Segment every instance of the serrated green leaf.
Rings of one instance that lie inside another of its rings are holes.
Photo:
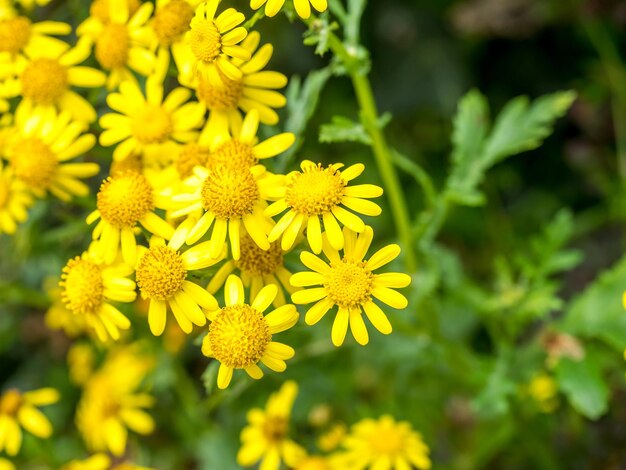
[[[323,143],[352,142],[358,142],[367,145],[371,145],[371,139],[362,124],[353,121],[347,118],[339,116],[333,116],[331,123],[322,125],[320,129],[319,141]]]
[[[603,415],[608,409],[608,404],[609,390],[602,377],[600,369],[593,356],[587,355],[584,360],[578,362],[566,358],[561,360],[556,369],[556,378],[560,389],[565,393],[571,406],[584,416],[590,419],[596,419]]]

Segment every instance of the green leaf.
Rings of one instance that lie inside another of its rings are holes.
[[[587,355],[584,360],[577,362],[567,358],[560,361],[556,369],[556,376],[559,387],[565,394],[569,402],[573,408],[586,417],[590,419],[596,419],[603,415],[608,409],[609,390],[602,377],[600,369],[593,356]]]
[[[509,363],[507,357],[503,353],[497,360],[488,378],[486,385],[478,396],[473,400],[472,404],[477,413],[484,417],[491,417],[500,416],[507,413],[509,409],[509,396],[515,392],[515,385],[508,376]]]
[[[341,116],[333,116],[331,123],[322,125],[320,129],[319,141],[323,143],[350,142],[358,142],[367,145],[371,145],[371,139],[367,131],[363,125]],[[391,119],[391,115],[386,113],[379,118],[377,125],[382,129]]]

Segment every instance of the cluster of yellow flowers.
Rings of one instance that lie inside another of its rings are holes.
[[[300,168],[287,174],[272,173],[263,163],[291,148],[296,137],[283,132],[261,141],[258,136],[259,125],[275,126],[286,100],[280,90],[288,83],[285,74],[265,69],[273,54],[272,44],[262,44],[260,33],[244,28],[245,16],[234,8],[222,8],[219,0],[157,0],[155,4],[138,0],[93,0],[89,17],[74,30],[78,39],[73,46],[58,38],[73,32],[69,24],[51,21],[34,23],[9,0],[0,0],[0,157],[0,233],[14,234],[37,199],[53,196],[65,202],[90,194],[85,179],[98,175],[109,165],[97,164],[89,153],[96,144],[113,149],[109,171],[96,194],[95,208],[85,220],[92,229],[92,242],[84,253],[67,261],[46,322],[74,336],[86,332],[104,345],[120,340],[133,325],[118,304],[145,301],[149,329],[155,337],[165,333],[170,312],[183,334],[203,334],[201,353],[220,362],[217,387],[227,388],[236,369],[242,369],[255,380],[264,376],[259,364],[281,373],[295,353],[292,347],[274,340],[275,335],[293,327],[300,317],[295,305],[312,304],[305,313],[305,324],[315,325],[331,308],[335,313],[331,336],[334,346],[342,346],[349,328],[358,344],[366,345],[370,339],[363,315],[384,335],[393,331],[389,320],[375,299],[395,309],[406,308],[408,299],[394,289],[408,287],[411,277],[402,273],[374,273],[400,255],[399,245],[388,245],[368,256],[374,233],[360,216],[378,216],[382,209],[370,200],[384,193],[377,185],[352,183],[364,172],[364,165],[328,164],[302,160]],[[91,451],[124,454],[128,428],[141,434],[150,432],[155,422],[142,408],[151,406],[153,397],[137,392],[149,364],[113,352],[99,373],[77,369],[75,381],[85,386],[76,421]],[[12,428],[0,442],[12,456],[19,447],[18,423],[34,434],[45,438],[52,430],[33,406],[51,403],[51,397],[11,392],[1,401],[0,428]],[[303,18],[327,9],[327,0],[294,0],[295,11]],[[76,88],[105,92],[109,112],[101,116]],[[285,0],[251,0],[250,6],[274,17]],[[285,255],[304,244],[299,259],[307,269],[293,273],[284,266]],[[94,469],[109,457],[95,455]],[[168,85],[176,79],[179,85],[167,93]],[[82,468],[77,461],[67,468]]]

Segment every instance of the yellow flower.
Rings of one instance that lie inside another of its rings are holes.
[[[167,246],[161,238],[155,237],[151,239],[150,248],[141,247],[136,272],[136,278],[142,297],[150,300],[148,315],[148,320],[151,332],[156,336],[160,336],[165,329],[167,309],[168,305],[184,333],[191,333],[194,324],[203,327],[206,323],[206,311],[218,309],[218,303],[213,296],[200,286],[186,279],[190,271],[206,268],[218,262],[220,258],[213,258],[207,255],[207,242],[199,244],[180,254],[179,250],[183,243],[189,224],[182,223]]]
[[[143,409],[151,407],[154,403],[154,398],[150,395],[138,391],[145,376],[154,366],[155,362],[152,357],[141,355],[138,344],[134,344],[111,352],[102,368],[87,381],[76,414],[76,424],[90,450],[99,452],[109,451],[116,456],[123,456],[127,443],[128,429],[143,435],[149,434],[154,430],[155,424],[153,418]]]
[[[313,271],[295,273],[290,280],[292,285],[298,287],[320,286],[295,292],[292,296],[292,301],[296,304],[307,304],[316,302],[306,313],[305,321],[309,325],[315,325],[332,307],[339,306],[332,328],[332,341],[335,346],[342,346],[349,326],[354,337],[359,344],[364,345],[368,343],[369,337],[362,315],[362,309],[374,327],[383,334],[391,334],[392,328],[385,314],[372,298],[377,299],[393,308],[402,309],[407,306],[407,298],[391,288],[400,288],[408,286],[412,280],[409,275],[402,273],[393,273],[373,274],[374,271],[395,259],[400,253],[400,247],[395,244],[388,245],[374,253],[368,260],[364,260],[373,238],[372,227],[366,226],[360,235],[344,227],[345,246],[342,258],[330,244],[325,233],[323,239],[323,251],[330,264],[309,252],[302,252],[300,258],[304,265]]]
[[[154,69],[157,60],[151,49],[154,39],[153,33],[146,24],[152,13],[154,6],[151,2],[144,2],[133,12],[133,3],[126,0],[109,0],[100,4],[99,9],[92,9],[90,18],[77,27],[77,34],[81,37],[88,38],[90,43],[95,44],[94,56],[103,69],[108,70],[107,88],[112,89],[125,81],[137,82],[131,70],[147,77]]]
[[[137,260],[137,246],[135,230],[139,223],[150,232],[168,240],[174,234],[174,228],[168,223],[154,213],[155,207],[162,207],[151,185],[143,174],[131,171],[126,171],[107,178],[102,184],[97,195],[97,209],[87,217],[87,223],[91,224],[100,219],[93,232],[93,240],[100,240],[98,256],[102,257],[107,264],[113,263],[121,250],[122,258],[127,265],[134,266]]]
[[[64,201],[69,201],[73,195],[84,196],[88,194],[90,188],[78,179],[90,177],[98,173],[100,167],[95,163],[66,163],[82,155],[91,149],[95,143],[95,137],[90,134],[81,134],[86,128],[86,124],[72,120],[68,112],[55,113],[53,110],[44,117],[31,114],[27,106],[21,106],[15,116],[15,130],[5,149],[5,155],[14,176],[25,184],[37,197],[43,197],[48,191]]]
[[[364,164],[355,164],[342,171],[343,164],[333,164],[326,168],[305,159],[301,164],[301,171],[295,171],[287,175],[285,186],[276,186],[270,193],[270,197],[278,200],[264,211],[270,216],[275,216],[288,209],[269,234],[269,241],[275,241],[282,236],[281,245],[285,251],[292,247],[298,235],[306,228],[308,242],[314,253],[319,254],[322,248],[322,233],[320,221],[321,216],[331,246],[336,250],[341,250],[344,245],[344,239],[339,222],[360,234],[365,226],[361,218],[341,206],[344,206],[358,213],[370,216],[375,216],[381,213],[380,206],[366,199],[382,196],[382,188],[369,184],[348,186],[349,182],[359,176],[364,170]]]
[[[542,412],[547,413],[553,412],[558,405],[558,387],[554,379],[550,376],[544,373],[542,373],[535,376],[527,386],[527,393],[535,400]]]
[[[176,88],[163,100],[163,82],[155,76],[147,79],[145,99],[140,87],[134,82],[125,82],[121,84],[119,93],[112,93],[107,96],[107,103],[114,110],[120,112],[106,114],[100,118],[100,125],[105,129],[99,139],[101,145],[106,146],[118,144],[113,154],[114,160],[121,160],[135,153],[143,154],[144,159],[153,159],[160,154],[172,153],[179,144],[195,140],[199,134],[196,130],[204,122],[204,111],[202,105],[196,102],[185,103],[191,97],[191,92],[183,88]]]
[[[136,465],[126,461],[116,464],[113,463],[108,455],[102,453],[98,453],[86,459],[80,460],[74,460],[62,466],[60,470],[153,470],[150,468]]]
[[[3,458],[0,458],[0,470],[16,470],[16,468],[11,461],[8,460]]]
[[[346,437],[343,443],[345,451],[333,459],[333,468],[348,470],[360,470],[366,468],[382,468],[396,470],[404,470],[412,468],[428,469],[432,466],[428,455],[429,449],[424,443],[420,434],[414,431],[409,423],[403,421],[397,422],[390,415],[385,415],[377,420],[369,418],[364,419],[352,426],[351,434]]]
[[[110,337],[117,341],[120,337],[120,329],[125,330],[130,327],[130,320],[108,301],[122,302],[129,303],[136,299],[135,282],[125,277],[132,273],[132,268],[121,264],[110,266],[103,265],[100,259],[94,254],[98,252],[97,242],[91,245],[90,250],[68,261],[63,271],[59,285],[63,288],[62,299],[68,309],[76,315],[81,315],[89,328],[93,330],[101,341],[106,342]]]
[[[58,402],[59,396],[57,390],[50,388],[44,388],[23,393],[15,389],[10,389],[0,396],[0,451],[4,451],[11,456],[17,455],[20,449],[22,441],[22,428],[37,437],[47,440],[52,434],[52,426],[47,418],[37,407],[49,405]]]
[[[23,181],[18,180],[12,173],[11,168],[3,168],[2,160],[0,160],[0,233],[15,234],[18,224],[25,222],[28,216],[28,210],[33,203],[33,199]]]
[[[340,445],[344,438],[347,433],[347,427],[342,423],[336,423],[325,433],[318,438],[317,443],[319,449],[325,452],[330,452],[336,449]]]
[[[313,455],[311,456],[307,456],[300,460],[293,468],[293,470],[331,470],[331,464],[329,458],[317,455]]]
[[[72,345],[67,354],[67,360],[70,378],[72,382],[78,385],[82,385],[86,383],[91,376],[94,370],[95,356],[95,352],[90,343],[79,342]]]
[[[276,125],[280,119],[274,108],[283,108],[286,104],[286,100],[283,95],[275,90],[282,88],[287,85],[287,77],[279,72],[263,70],[273,55],[273,48],[272,44],[266,44],[257,50],[260,40],[260,34],[256,31],[250,33],[240,45],[252,54],[249,60],[234,59],[230,60],[242,72],[242,78],[234,80],[221,74],[222,84],[217,87],[200,75],[188,77],[180,76],[181,84],[189,85],[196,89],[196,94],[200,102],[205,105],[209,112],[207,127],[217,129],[216,133],[229,131],[236,133],[241,129],[243,117],[241,111],[248,112],[254,109],[258,110],[260,122],[269,125]]]
[[[328,6],[327,0],[292,0],[297,13],[301,18],[306,19],[310,17],[311,11],[311,6],[320,13],[326,10]],[[258,9],[265,4],[265,14],[269,17],[275,16],[280,10],[284,4],[285,0],[250,0],[250,5],[252,9]]]
[[[44,320],[47,327],[53,330],[62,330],[69,338],[74,338],[88,331],[90,331],[83,316],[79,315],[75,315],[73,311],[69,310],[63,302],[62,297],[62,290],[59,286],[59,278],[48,278],[44,283],[44,287],[51,301],[51,305],[46,312]]]
[[[260,461],[260,470],[278,470],[281,465],[281,460],[285,462],[287,466],[292,467],[306,455],[305,450],[288,437],[290,414],[298,392],[298,387],[295,381],[286,381],[278,392],[272,394],[268,400],[265,410],[255,408],[250,410],[247,414],[248,425],[241,432],[242,445],[237,455],[238,464],[244,466],[251,466]]]
[[[264,316],[263,312],[271,305],[276,296],[278,289],[274,284],[264,287],[250,304],[245,303],[244,287],[241,279],[231,274],[226,281],[224,290],[225,306],[218,310],[209,313],[210,324],[209,331],[202,342],[202,352],[205,356],[217,359],[220,363],[217,379],[217,386],[222,389],[226,388],[231,381],[234,369],[244,369],[253,379],[260,379],[264,373],[257,364],[260,361],[275,372],[283,372],[286,368],[285,360],[292,358],[295,352],[290,346],[272,341],[272,335],[287,330],[296,324],[299,316],[295,306],[291,304],[284,305]]]
[[[227,58],[234,57],[244,61],[250,59],[250,52],[239,44],[247,35],[246,29],[238,25],[244,22],[245,16],[233,8],[223,11],[219,16],[215,17],[219,0],[208,0],[197,7],[195,14],[190,24],[190,30],[186,33],[185,40],[188,46],[185,56],[180,58],[179,71],[184,77],[197,72],[216,87],[223,86],[220,73],[232,80],[240,80],[243,72]]]
[[[228,276],[234,272],[238,273],[242,280],[245,287],[250,288],[250,294],[252,298],[256,297],[262,288],[267,285],[272,284],[279,286],[273,305],[277,308],[286,303],[285,295],[283,289],[291,294],[296,290],[290,285],[289,280],[291,273],[285,268],[283,260],[283,253],[278,243],[272,243],[267,251],[262,249],[245,233],[240,239],[240,258],[236,260],[230,260],[223,264],[213,276],[207,287],[210,293],[215,294],[224,284]]]

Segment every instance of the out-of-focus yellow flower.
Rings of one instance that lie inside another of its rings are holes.
[[[341,423],[336,423],[326,432],[319,437],[317,441],[317,447],[324,452],[331,452],[338,448],[343,440],[347,433],[347,429],[345,424]]]
[[[269,240],[273,242],[282,236],[281,245],[284,250],[289,250],[300,233],[306,229],[308,243],[315,254],[319,254],[322,249],[322,231],[320,221],[321,216],[330,245],[336,250],[341,250],[345,244],[340,223],[358,233],[364,232],[365,224],[359,216],[347,210],[342,205],[362,215],[375,216],[381,214],[381,207],[368,199],[381,196],[383,192],[382,188],[371,184],[349,186],[348,183],[360,175],[364,170],[364,164],[354,164],[342,171],[343,164],[332,164],[326,168],[305,159],[301,164],[301,171],[295,171],[287,175],[284,186],[276,186],[270,193],[270,198],[277,200],[265,210],[266,214],[273,217],[287,210],[270,233]]]
[[[208,267],[218,262],[221,258],[213,258],[208,255],[207,242],[201,243],[181,253],[179,250],[190,225],[183,222],[167,245],[162,238],[152,237],[149,248],[140,247],[139,259],[136,269],[136,278],[142,297],[150,300],[148,319],[151,333],[159,337],[165,329],[168,305],[173,313],[181,329],[186,333],[191,333],[193,325],[202,326],[206,324],[206,312],[218,308],[217,302],[211,294],[197,284],[187,280],[188,272]]]
[[[88,343],[74,343],[68,351],[67,358],[70,378],[72,382],[78,385],[82,385],[86,383],[89,378],[93,373],[95,361],[95,353],[93,347]]]
[[[110,451],[115,456],[122,456],[126,448],[128,429],[145,436],[154,430],[154,419],[143,409],[153,406],[155,400],[151,395],[138,391],[146,375],[155,365],[154,357],[142,354],[139,345],[133,344],[110,352],[102,368],[92,375],[85,385],[83,393],[77,409],[76,424],[90,450],[98,452]]]
[[[328,8],[328,4],[327,0],[293,0],[294,7],[299,16],[304,19],[308,19],[311,14],[311,6],[319,12],[323,12]],[[268,17],[272,17],[276,15],[284,5],[285,0],[250,0],[250,5],[254,10],[258,9],[265,4],[265,13]]]
[[[295,381],[286,381],[279,391],[271,395],[264,410],[256,408],[250,410],[247,415],[248,425],[241,432],[242,445],[237,455],[237,462],[243,466],[251,466],[260,461],[260,469],[267,470],[278,470],[283,460],[287,466],[292,467],[306,456],[306,451],[288,437],[290,414],[298,392],[298,387]]]
[[[119,112],[106,114],[100,118],[100,124],[105,130],[100,136],[100,144],[104,146],[117,145],[113,154],[114,160],[121,160],[135,153],[141,154],[144,160],[154,160],[165,154],[173,154],[180,143],[190,142],[197,138],[199,128],[204,120],[203,106],[196,102],[187,102],[191,95],[189,90],[182,88],[176,88],[163,100],[163,83],[156,75],[148,79],[146,86],[146,98],[136,82],[125,82],[121,84],[119,93],[108,94],[107,103],[112,109]]]
[[[205,356],[217,359],[220,363],[217,379],[217,386],[222,389],[226,388],[231,381],[234,369],[244,369],[253,379],[260,379],[263,375],[261,368],[257,365],[259,361],[276,372],[283,372],[286,368],[285,360],[292,358],[296,352],[289,346],[272,340],[272,335],[287,330],[296,324],[299,316],[295,306],[291,304],[284,305],[264,316],[263,312],[271,305],[277,295],[278,287],[272,284],[263,288],[250,304],[245,303],[244,287],[241,279],[231,274],[226,281],[224,290],[225,306],[208,314],[211,324],[202,344],[202,352]]]
[[[392,328],[383,310],[373,301],[373,297],[393,308],[402,309],[407,306],[407,299],[393,288],[407,287],[411,281],[411,277],[403,273],[392,273],[374,274],[374,271],[395,259],[400,253],[400,246],[393,244],[383,247],[371,256],[368,260],[364,260],[373,238],[373,229],[366,225],[363,232],[359,235],[344,226],[343,235],[345,246],[342,257],[331,245],[325,233],[323,237],[323,251],[330,264],[309,252],[302,252],[300,258],[304,265],[313,271],[296,273],[289,279],[292,285],[298,287],[320,286],[301,290],[292,294],[292,301],[297,304],[307,304],[316,302],[306,313],[305,321],[309,325],[315,325],[331,308],[338,306],[338,311],[333,324],[331,337],[334,345],[339,346],[343,344],[349,326],[354,337],[359,344],[364,345],[368,343],[369,337],[362,315],[362,309],[374,327],[383,334],[391,334]]]
[[[107,88],[112,89],[125,81],[137,82],[131,70],[147,77],[154,69],[156,64],[156,59],[151,47],[154,42],[154,33],[146,24],[150,17],[154,8],[153,4],[149,2],[142,3],[134,10],[138,2],[125,0],[107,0],[95,2],[92,6],[97,4],[97,8],[91,8],[90,17],[78,26],[77,33],[80,37],[89,38],[91,44],[95,44],[94,54],[96,59],[103,69],[108,70]]]
[[[328,457],[321,456],[317,455],[307,455],[307,456],[298,461],[293,467],[293,470],[331,470],[332,468],[331,463]]]
[[[52,426],[48,419],[37,407],[49,405],[58,402],[59,396],[57,390],[49,387],[27,392],[21,392],[15,389],[9,389],[0,396],[0,451],[4,451],[10,456],[18,455],[22,441],[22,429],[42,439],[48,439],[52,434]]]
[[[88,194],[90,188],[79,179],[91,177],[98,173],[100,167],[95,163],[69,163],[69,161],[82,155],[93,147],[96,138],[90,134],[81,134],[86,128],[86,124],[72,120],[68,112],[57,113],[52,110],[46,117],[31,114],[27,106],[21,106],[15,116],[14,132],[4,149],[4,157],[9,160],[9,166],[14,176],[21,181],[38,197],[43,197],[48,191],[64,201],[69,201],[73,195],[84,196]]]
[[[12,462],[6,459],[0,457],[0,470],[16,470],[16,468]]]
[[[429,449],[423,441],[421,435],[413,430],[408,422],[397,422],[390,415],[385,415],[377,420],[369,418],[364,419],[352,426],[351,432],[345,439],[343,443],[345,451],[333,458],[333,468],[345,470],[354,470],[368,468],[384,468],[392,470],[403,470],[411,468],[428,469],[432,466],[429,455]]]
[[[33,199],[25,183],[17,179],[10,168],[3,167],[2,160],[0,160],[0,233],[15,234],[18,225],[26,221],[28,217],[28,210],[33,203]]]
[[[121,463],[114,464],[109,456],[100,452],[86,459],[80,460],[73,460],[61,467],[61,470],[154,470],[152,468],[136,465],[126,461]]]
[[[50,0],[14,0],[17,2],[15,3],[19,3],[26,9],[32,9],[35,5],[40,6],[44,6],[50,3],[52,1]]]
[[[549,413],[554,411],[558,405],[558,387],[555,380],[547,374],[541,373],[534,377],[528,385],[526,391],[535,401],[543,413]]]
[[[46,312],[44,320],[47,327],[53,330],[62,330],[69,338],[74,338],[86,332],[90,331],[83,316],[77,315],[72,311],[67,308],[62,299],[62,290],[59,286],[59,278],[48,278],[44,283],[44,287],[51,301],[51,305]]]
[[[93,330],[101,341],[106,342],[110,337],[117,341],[120,337],[120,330],[127,330],[130,326],[130,320],[108,301],[124,302],[129,303],[136,299],[135,282],[126,277],[132,273],[133,269],[127,265],[119,264],[108,266],[103,264],[100,258],[95,255],[99,250],[93,247],[98,243],[93,242],[88,252],[69,260],[63,270],[59,284],[62,288],[62,299],[68,309],[76,315],[83,316],[88,327]]]

